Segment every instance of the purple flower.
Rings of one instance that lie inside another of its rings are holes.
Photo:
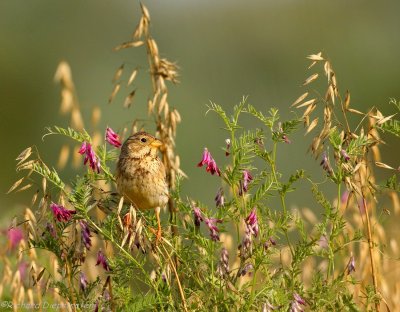
[[[21,229],[17,228],[11,228],[7,230],[8,245],[10,250],[14,250],[18,245],[23,238],[24,237],[23,232]]]
[[[301,306],[302,305],[304,305],[305,307],[306,303],[305,300],[302,298],[296,293],[293,294],[293,299],[291,303],[290,310],[290,312],[300,312],[304,311]]]
[[[330,175],[334,174],[332,169],[328,158],[326,152],[325,153],[324,151],[322,160],[320,164],[326,172]]]
[[[228,252],[226,248],[222,248],[221,253],[220,259],[217,268],[217,273],[220,277],[224,277],[229,275],[229,256]]]
[[[344,149],[340,149],[342,150],[340,152],[342,156],[346,162],[351,159],[350,158],[350,157]]]
[[[42,235],[45,235],[45,232],[48,232],[53,238],[56,238],[57,234],[53,224],[48,222],[46,225],[45,231]]]
[[[245,259],[249,257],[251,255],[252,251],[252,235],[250,230],[248,226],[246,226],[245,234],[240,245],[238,247],[240,254],[239,253],[240,258]]]
[[[120,139],[117,133],[116,133],[109,127],[107,127],[106,130],[106,141],[110,144],[118,148],[121,147],[122,143],[121,145]]]
[[[276,307],[269,303],[271,302],[267,301],[263,304],[262,312],[270,312],[278,309],[278,307]]]
[[[219,177],[221,174],[221,173],[215,161],[212,157],[210,153],[207,148],[205,148],[203,153],[202,160],[196,165],[199,167],[201,167],[207,164],[206,171],[211,173],[213,176],[216,172]]]
[[[251,263],[247,263],[243,268],[238,271],[238,276],[245,276],[247,274],[251,275],[252,274],[251,270],[253,270],[253,265]]]
[[[88,225],[86,221],[83,220],[79,222],[81,227],[81,238],[82,242],[89,251],[92,245],[91,242],[91,233]]]
[[[348,268],[348,274],[349,274],[353,272],[355,272],[355,259],[353,255],[351,255],[348,265],[347,270]]]
[[[222,221],[221,219],[211,218],[205,218],[204,220],[206,225],[208,226],[210,232],[210,236],[213,241],[219,241],[219,230],[217,227],[217,223],[222,223]]]
[[[83,292],[85,291],[88,285],[88,282],[86,277],[84,273],[82,272],[80,272],[79,282],[80,288],[82,291]]]
[[[84,165],[86,165],[89,161],[89,165],[92,170],[97,172],[100,173],[100,161],[97,157],[90,143],[89,143],[85,141],[85,142],[82,143],[81,147],[78,152],[82,155],[85,154],[86,154],[84,160]]]
[[[97,267],[100,263],[101,264],[105,271],[111,271],[111,269],[109,265],[105,255],[103,253],[101,249],[98,252],[97,256],[97,260],[96,265]]]
[[[268,250],[269,247],[274,246],[276,245],[276,241],[271,237],[264,243],[264,249],[267,250]]]
[[[54,203],[51,203],[50,208],[52,209],[54,217],[60,222],[67,222],[72,219],[73,214],[77,214],[75,210],[68,210],[62,206]]]
[[[224,195],[223,188],[221,187],[216,195],[215,199],[216,205],[216,207],[220,207],[224,206],[225,201],[224,200]]]
[[[240,181],[239,192],[240,197],[242,195],[248,191],[248,187],[249,183],[253,180],[253,178],[248,170],[243,170],[243,181]]]
[[[259,230],[258,221],[256,213],[256,208],[253,208],[253,209],[245,221],[248,228],[251,234],[252,234],[256,237],[258,236]]]
[[[201,214],[201,210],[199,208],[195,207],[193,208],[194,222],[196,227],[199,227],[201,223],[202,220],[203,222],[203,218]]]

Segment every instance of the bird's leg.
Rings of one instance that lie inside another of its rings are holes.
[[[157,226],[158,226],[156,234],[156,245],[160,240],[161,242],[162,235],[161,235],[162,233],[160,217],[160,213],[161,209],[160,207],[156,207],[155,210],[157,222]]]

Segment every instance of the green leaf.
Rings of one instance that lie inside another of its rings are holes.
[[[55,126],[53,127],[48,127],[46,128],[47,134],[43,135],[42,139],[47,136],[57,134],[66,136],[70,138],[79,142],[83,142],[85,141],[91,143],[91,138],[89,134],[87,133],[85,129],[83,129],[83,132],[79,132],[69,127],[66,129],[61,127]]]

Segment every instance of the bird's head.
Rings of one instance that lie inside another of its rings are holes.
[[[145,132],[137,132],[129,137],[124,143],[121,149],[121,157],[138,158],[142,158],[148,155],[156,157],[157,151],[160,146],[162,146],[162,142],[153,136]]]

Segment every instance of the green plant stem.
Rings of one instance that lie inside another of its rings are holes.
[[[250,298],[248,306],[247,311],[249,311],[253,303],[254,299],[255,288],[256,280],[256,275],[257,271],[255,266],[254,270],[251,285],[251,289]]]
[[[277,142],[274,142],[273,147],[273,152],[271,162],[271,168],[276,185],[279,185],[276,172],[276,160],[277,146]],[[285,218],[285,222],[286,221],[287,215],[287,210],[284,198],[284,195],[280,192],[279,192],[281,203],[282,208],[283,210],[283,214]],[[294,251],[291,243],[289,238],[287,229],[286,226],[283,230],[291,253],[292,257],[294,256]]]
[[[151,285],[154,290],[155,290],[157,298],[159,299],[160,306],[162,311],[164,311],[164,309],[159,295],[158,288],[157,287],[143,268],[135,258],[127,251],[120,245],[109,235],[105,232],[94,222],[87,216],[86,220],[103,236],[116,246],[136,267],[140,269],[149,285]]]
[[[327,272],[327,281],[332,273],[333,275],[335,271],[334,256],[334,252],[332,248],[330,238],[329,240],[329,260]],[[338,213],[340,212],[340,208],[341,188],[341,184],[340,181],[337,185],[337,206],[336,208]],[[332,226],[333,227],[331,232],[333,232],[336,225],[337,224],[333,223]],[[331,277],[334,278],[334,276]]]

